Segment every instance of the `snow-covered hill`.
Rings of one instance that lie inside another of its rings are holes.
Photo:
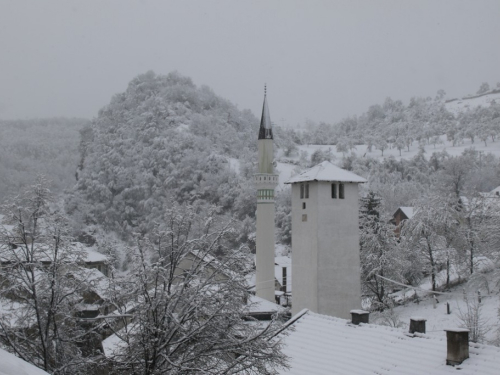
[[[480,106],[484,107],[488,107],[493,101],[500,103],[500,90],[496,91],[486,94],[469,97],[465,97],[461,99],[453,99],[446,102],[445,106],[447,110],[455,115],[455,116],[470,109],[472,109]]]
[[[344,155],[340,152],[336,152],[336,145],[298,145],[298,152],[293,157],[283,158],[278,153],[278,158],[277,169],[280,174],[279,180],[280,182],[279,188],[285,188],[284,182],[294,175],[294,170],[297,166],[292,163],[298,163],[299,159],[298,155],[302,152],[306,152],[309,161],[312,155],[316,150],[329,151],[334,155],[334,163],[339,162]],[[446,135],[440,137],[442,144],[430,145],[424,145],[426,158],[430,157],[432,153],[445,151],[452,156],[457,156],[463,153],[467,149],[473,147],[476,151],[493,154],[497,157],[500,157],[500,139],[493,142],[488,142],[487,146],[482,143],[477,141],[473,143],[468,139],[459,145],[453,147],[452,142],[446,140]],[[401,151],[401,157],[399,150],[395,148],[384,150],[383,157],[381,151],[373,147],[371,153],[368,149],[367,145],[358,145],[351,151],[360,156],[364,156],[379,159],[393,157],[397,160],[413,158],[419,151],[419,146],[418,142],[413,142],[409,151],[406,149]]]

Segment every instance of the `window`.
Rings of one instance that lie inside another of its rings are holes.
[[[306,199],[309,198],[309,185],[307,182],[305,185],[305,197]]]
[[[302,204],[302,208],[305,209],[306,209],[306,204],[304,201]]]
[[[302,216],[302,220],[303,222],[307,221],[307,214],[303,214]]]
[[[339,184],[339,199],[344,199],[345,197],[344,184],[340,183]]]
[[[304,197],[304,184],[301,184],[300,187],[300,199],[303,199]]]
[[[331,197],[332,199],[336,199],[337,197],[337,185],[335,184],[331,184]]]

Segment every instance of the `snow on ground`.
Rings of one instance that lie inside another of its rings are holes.
[[[48,375],[48,373],[26,362],[12,354],[0,349],[0,375]]]
[[[484,107],[488,107],[494,99],[498,103],[500,103],[500,92],[498,93],[493,93],[476,97],[457,99],[449,102],[445,104],[447,110],[455,115],[459,114],[460,112],[464,112],[470,109],[481,106]]]
[[[493,142],[487,142],[487,146],[476,140],[474,144],[469,140],[465,140],[463,144],[455,146],[452,145],[452,142],[447,141],[445,134],[441,137],[442,143],[435,146],[431,145],[425,145],[425,156],[427,159],[435,152],[439,152],[446,151],[449,155],[454,156],[460,155],[467,149],[473,148],[477,151],[494,154],[496,157],[500,157],[500,140]],[[352,151],[359,157],[365,156],[381,160],[392,156],[397,160],[403,159],[408,160],[417,155],[419,151],[419,147],[418,142],[413,142],[408,153],[407,149],[401,151],[401,157],[399,151],[395,148],[384,150],[383,157],[380,150],[373,147],[371,153],[368,149],[367,145],[357,145]],[[313,152],[319,149],[325,151],[329,149],[334,157],[333,163],[336,164],[342,160],[343,154],[336,151],[335,145],[298,145],[299,152],[304,150],[308,156],[309,161]],[[277,169],[280,174],[280,185],[289,179],[293,175],[292,172],[295,167],[295,164],[278,162]],[[293,162],[298,162],[299,158],[298,153],[292,157],[286,158]]]
[[[463,323],[459,317],[467,312],[467,304],[464,298],[464,294],[471,304],[477,303],[479,297],[476,290],[467,287],[467,283],[451,288],[449,293],[441,294],[437,294],[437,301],[432,298],[431,294],[420,290],[417,291],[419,302],[409,301],[403,305],[395,307],[392,321],[399,321],[404,328],[409,326],[410,318],[416,316],[421,317],[427,320],[426,325],[427,334],[438,336],[442,336],[443,329],[453,327],[461,327]],[[485,338],[486,342],[491,342],[499,338],[500,330],[500,316],[498,315],[500,306],[500,295],[498,290],[491,290],[489,294],[484,290],[481,291],[480,315],[485,323]],[[385,314],[373,313],[369,320],[375,323],[383,324],[383,315],[387,316],[387,310]],[[488,273],[484,275],[491,285],[495,284],[492,281],[493,277],[493,273]],[[425,289],[430,290],[430,283],[424,283],[421,285],[421,289]],[[415,294],[415,290],[407,291],[405,295]],[[450,306],[451,313],[447,315],[447,302]]]
[[[456,327],[462,327],[463,323],[459,317],[467,312],[467,305],[460,287],[453,289],[450,295],[438,295],[436,299],[440,302],[435,302],[433,298],[427,297],[418,303],[411,302],[404,306],[399,306],[393,309],[396,317],[403,323],[405,327],[408,327],[411,317],[416,316],[426,319],[426,333],[430,335],[441,337],[445,328]],[[485,334],[486,343],[497,339],[498,329],[500,323],[497,315],[500,301],[498,294],[491,294],[481,296],[481,309],[480,316],[485,320],[487,328]],[[467,299],[477,301],[477,295],[469,292]],[[447,314],[447,303],[450,303],[450,315]]]

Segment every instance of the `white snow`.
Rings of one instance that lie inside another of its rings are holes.
[[[427,320],[426,326],[427,334],[431,336],[436,336],[440,337],[443,329],[449,327],[460,327],[462,324],[460,317],[461,313],[467,312],[467,306],[464,297],[464,293],[470,301],[476,301],[478,297],[477,290],[473,289],[467,289],[467,284],[462,284],[451,289],[450,293],[440,293],[436,295],[436,300],[432,298],[430,292],[418,291],[419,299],[418,303],[412,302],[408,302],[403,306],[394,307],[394,314],[397,318],[404,326],[408,326],[411,317],[418,316]],[[481,301],[480,314],[486,325],[485,338],[486,342],[491,342],[496,339],[500,331],[497,332],[498,322],[499,296],[497,290],[491,290],[489,294],[483,290],[481,294]],[[490,285],[490,287],[495,285],[493,278],[492,273],[485,273],[484,276]],[[379,314],[375,313],[369,320],[373,322],[379,321]],[[420,287],[430,289],[430,282],[428,285],[424,284]],[[450,314],[447,314],[447,302],[450,306]],[[444,284],[444,279],[440,282]],[[407,291],[405,295],[410,295]],[[454,273],[453,278],[457,277]]]
[[[276,312],[281,311],[284,309],[283,308],[275,303],[266,300],[260,297],[254,295],[250,295],[249,294],[247,311],[250,312]]]
[[[422,334],[410,335],[403,330],[370,324],[352,325],[346,320],[318,314],[305,310],[295,316],[289,324],[293,329],[286,329],[287,335],[279,336],[284,344],[283,353],[290,357],[290,370],[281,370],[281,374],[313,374],[317,375],[350,374],[362,375],[367,374],[405,374],[412,375],[431,374],[435,375],[455,373],[459,369],[461,374],[497,375],[500,368],[500,348],[477,344],[470,345],[470,358],[464,361],[461,365],[454,367],[446,365],[447,344],[445,331],[441,330],[439,337]]]
[[[349,171],[342,169],[328,161],[323,161],[323,162],[311,168],[288,180],[286,183],[292,184],[293,183],[309,181],[327,181],[350,182],[363,183],[367,181],[365,179]]]
[[[229,163],[231,170],[232,170],[237,173],[240,173],[240,160],[235,158],[228,157],[227,159]]]
[[[414,215],[414,208],[412,207],[405,207],[403,206],[398,208],[405,214],[408,219],[411,219]]]
[[[486,154],[490,153],[500,158],[500,139],[493,142],[489,141],[486,146],[481,142],[471,143],[470,139],[466,139],[463,143],[453,146],[452,142],[446,140],[446,135],[441,135],[442,144],[431,145],[427,144],[424,146],[425,156],[427,159],[435,152],[441,152],[445,151],[451,156],[456,156],[460,155],[467,149],[473,148],[477,151]],[[408,160],[416,156],[419,151],[419,145],[416,141],[412,143],[409,153],[406,149],[401,151],[401,157],[398,149],[394,148],[384,150],[383,157],[380,151],[374,147],[370,153],[366,145],[357,145],[352,151],[359,157],[369,157],[377,159],[381,161],[393,156],[396,160]],[[313,152],[319,149],[324,151],[331,150],[335,160],[342,160],[343,156],[341,152],[336,152],[334,146],[330,145],[298,145],[299,152],[305,150],[309,161]],[[293,170],[298,167],[292,163],[277,162],[277,170],[280,174],[279,179],[281,185],[290,179],[293,175]],[[290,162],[299,163],[299,156],[287,158]]]
[[[0,349],[0,375],[48,375],[48,373],[19,358],[12,354]]]
[[[455,115],[480,106],[483,107],[489,107],[492,101],[497,101],[495,102],[500,103],[500,93],[490,93],[482,96],[466,98],[458,99],[451,101],[445,104],[447,110]]]

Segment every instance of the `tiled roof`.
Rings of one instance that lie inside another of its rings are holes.
[[[367,181],[363,178],[349,171],[343,169],[335,165],[328,161],[325,161],[289,179],[286,183],[291,184],[299,182],[314,181],[322,181],[345,182],[350,182],[363,183]]]
[[[314,375],[351,374],[361,375],[366,374],[420,375],[425,374],[439,375],[444,374],[456,374],[459,368],[461,374],[496,375],[500,374],[500,348],[484,345],[470,343],[470,358],[465,360],[462,364],[455,367],[446,365],[447,345],[445,331],[440,339],[423,334],[410,335],[399,329],[369,324],[353,325],[347,320],[327,316],[304,310],[291,319],[286,330],[289,334],[280,336],[284,345],[284,352],[290,359],[290,369],[280,373],[289,375],[316,374]]]

